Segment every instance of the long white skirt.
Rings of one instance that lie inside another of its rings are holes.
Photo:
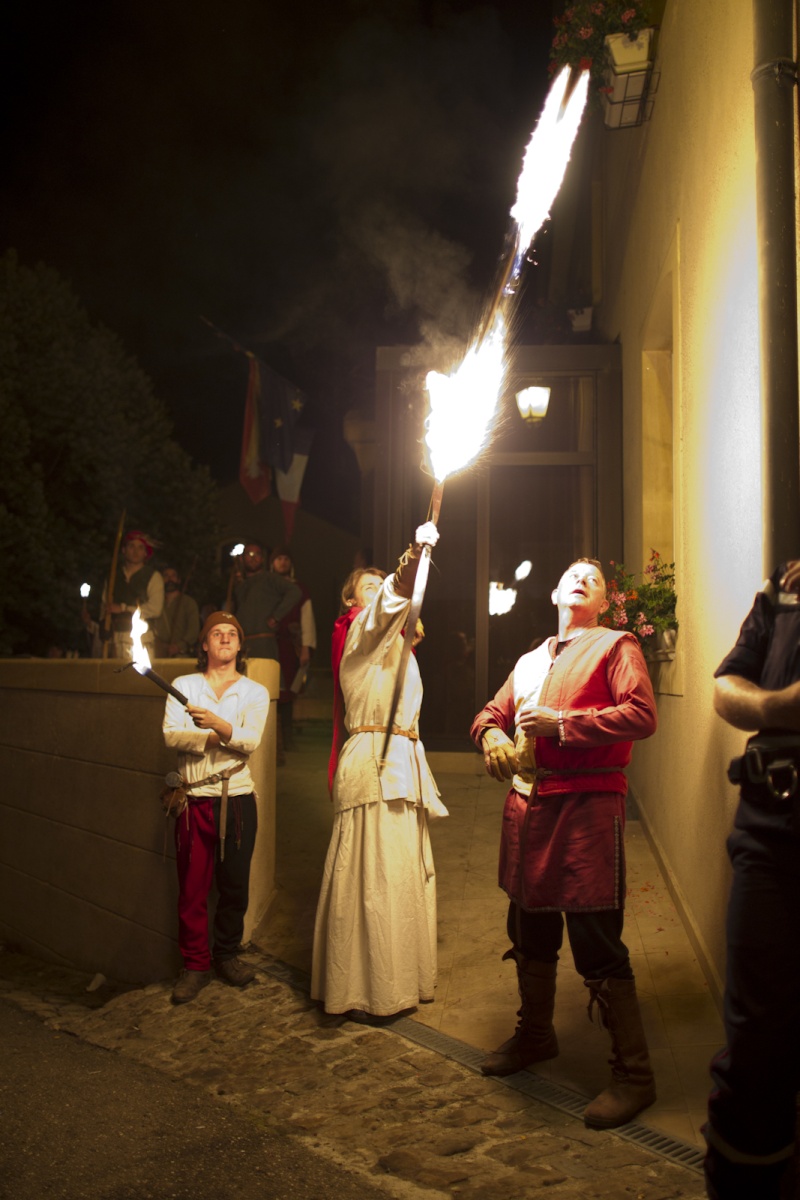
[[[404,800],[374,802],[337,813],[325,865],[315,924],[311,989],[311,998],[323,1001],[326,1012],[339,1013],[358,1008],[376,1016],[387,1016],[433,999],[436,980],[436,886],[426,809]]]

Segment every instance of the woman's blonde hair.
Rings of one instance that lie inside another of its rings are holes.
[[[341,591],[341,598],[340,615],[344,613],[352,606],[349,602],[355,598],[355,593],[358,582],[365,575],[373,575],[378,576],[382,580],[386,578],[386,572],[379,568],[370,565],[369,567],[357,568],[351,572],[345,581]]]

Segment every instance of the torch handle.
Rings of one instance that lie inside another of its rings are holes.
[[[187,706],[189,702],[188,698],[164,679],[151,668],[146,668],[142,673],[152,680],[156,685],[179,701],[182,705]]]
[[[426,545],[423,548],[417,568],[411,602],[404,630],[404,638],[400,661],[398,665],[379,767],[382,771],[385,764],[408,663],[412,649],[414,635],[420,615],[428,578],[431,555],[431,547]],[[434,524],[438,524],[443,496],[444,481],[437,481],[433,489],[429,510],[429,518]]]

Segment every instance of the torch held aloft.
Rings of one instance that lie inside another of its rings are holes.
[[[423,549],[418,563],[410,607],[404,629],[403,646],[395,680],[393,695],[387,720],[387,727],[379,765],[381,770],[386,763],[388,749],[391,739],[414,637],[421,610],[428,578],[431,553],[431,547],[426,545]],[[434,486],[431,500],[429,520],[438,525],[443,493],[443,482],[437,481]]]

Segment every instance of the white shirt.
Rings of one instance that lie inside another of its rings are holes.
[[[268,714],[270,698],[266,688],[242,675],[218,699],[206,677],[200,672],[174,679],[175,688],[184,694],[192,705],[209,709],[232,726],[232,735],[228,743],[206,749],[210,731],[197,729],[185,707],[170,694],[167,699],[162,728],[166,745],[178,751],[179,769],[184,779],[190,784],[242,761],[246,764],[229,778],[229,795],[244,795],[253,791],[253,783],[247,760],[261,742]],[[191,796],[221,796],[222,781],[190,791]]]

